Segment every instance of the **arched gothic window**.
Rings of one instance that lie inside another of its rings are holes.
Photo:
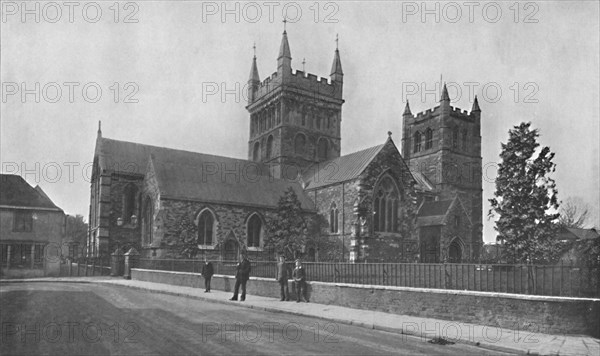
[[[123,194],[123,213],[122,218],[124,223],[131,223],[131,218],[135,213],[135,204],[137,192],[137,189],[135,185],[130,183],[125,186]]]
[[[253,152],[253,160],[255,161],[259,161],[260,159],[260,144],[259,142],[255,142]]]
[[[421,134],[418,130],[414,135],[414,147],[413,152],[415,153],[420,152],[421,148],[422,135]]]
[[[466,151],[467,150],[468,138],[467,131],[465,128],[462,132],[462,150]]]
[[[433,145],[433,132],[431,128],[428,128],[425,132],[425,149],[431,149]]]
[[[247,226],[248,237],[247,246],[250,247],[260,247],[261,236],[262,230],[262,222],[260,218],[257,214],[253,214],[248,221]]]
[[[297,155],[301,155],[304,154],[306,142],[306,138],[303,134],[300,134],[296,135],[294,143],[295,152]]]
[[[332,233],[336,233],[340,230],[338,230],[339,216],[339,212],[337,207],[335,203],[332,203],[330,209],[330,215],[329,219],[330,231]]]
[[[327,160],[328,154],[328,149],[329,149],[327,140],[323,138],[320,138],[318,144],[318,148],[317,153],[318,159],[319,161],[323,161]]]
[[[397,227],[399,195],[397,188],[390,177],[386,176],[379,183],[374,193],[374,212],[373,221],[374,231],[379,232],[397,232]]]
[[[267,140],[266,154],[266,158],[269,159],[270,159],[272,155],[273,137],[274,136],[270,135]]]
[[[213,214],[207,209],[203,210],[198,217],[198,245],[212,245],[214,240],[214,222],[215,220]]]

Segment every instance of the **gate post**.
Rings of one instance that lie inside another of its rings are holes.
[[[133,266],[133,259],[135,259],[135,257],[139,255],[139,254],[136,249],[132,247],[129,251],[124,254],[125,258],[124,265],[124,273],[123,277],[126,279],[131,279],[131,269]]]
[[[111,271],[110,275],[113,276],[121,276],[123,275],[124,265],[124,254],[120,248],[117,248],[111,255]]]

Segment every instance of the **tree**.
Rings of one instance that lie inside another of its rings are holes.
[[[568,198],[561,206],[559,213],[560,213],[559,222],[558,222],[561,227],[570,228],[584,228],[586,227],[589,215],[589,208],[581,199],[577,198]]]
[[[64,243],[68,244],[71,248],[72,247],[79,249],[76,252],[74,249],[69,251],[68,254],[72,257],[79,257],[80,251],[83,256],[83,251],[80,250],[86,246],[88,230],[88,224],[84,220],[82,215],[77,214],[77,216],[67,215],[66,220],[66,230]]]
[[[531,123],[522,123],[509,131],[509,139],[507,143],[502,145],[496,185],[495,198],[490,199],[491,207],[489,214],[490,218],[494,213],[499,216],[495,228],[498,233],[497,240],[504,243],[506,256],[510,261],[535,263],[550,262],[557,257],[560,247],[556,238],[557,227],[555,223],[559,214],[550,212],[558,209],[557,192],[555,181],[548,175],[555,171],[555,165],[552,161],[554,155],[548,147],[543,147],[534,159],[534,155],[540,146],[537,140],[539,133],[537,129],[530,129]]]
[[[310,218],[306,216],[306,213],[302,211],[301,204],[296,194],[290,186],[281,197],[278,202],[277,212],[273,218],[268,221],[267,226],[268,233],[265,239],[265,248],[276,251],[276,253],[285,255],[286,259],[291,260],[297,257],[297,253],[303,249],[306,244],[308,232],[311,227]]]
[[[198,246],[198,241],[197,228],[194,222],[189,216],[185,215],[179,220],[177,228],[177,233],[180,238],[182,248],[180,252],[181,255],[188,258],[195,258],[198,254],[200,252],[200,248]]]

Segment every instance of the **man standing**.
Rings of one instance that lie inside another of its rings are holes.
[[[234,301],[238,301],[238,295],[240,284],[242,288],[242,292],[241,296],[240,301],[245,301],[246,291],[246,284],[249,278],[250,270],[251,272],[251,267],[250,263],[245,254],[240,255],[240,261],[237,266],[236,271],[236,281],[234,289],[234,295],[230,300]]]
[[[276,279],[280,285],[281,293],[281,301],[289,300],[288,276],[288,272],[287,267],[285,261],[285,256],[281,255],[277,264],[277,272]]]
[[[211,286],[211,279],[214,273],[212,263],[207,260],[206,256],[205,255],[204,262],[205,262],[202,269],[202,276],[204,277],[205,285],[205,293],[210,292]]]
[[[292,277],[294,281],[295,288],[297,296],[297,302],[300,302],[301,297],[306,303],[308,300],[306,297],[306,275],[305,270],[302,265],[299,259],[296,262],[296,267],[293,272]]]

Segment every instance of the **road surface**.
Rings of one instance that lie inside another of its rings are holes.
[[[476,355],[500,353],[462,344],[442,345],[429,343],[422,338],[379,331],[307,317],[261,311],[237,306],[235,301],[228,304],[213,303],[189,298],[153,293],[117,286],[77,283],[5,283],[0,286],[1,323],[2,327],[0,349],[2,355],[182,355],[196,354],[209,355],[283,355],[325,354],[330,355]]]

